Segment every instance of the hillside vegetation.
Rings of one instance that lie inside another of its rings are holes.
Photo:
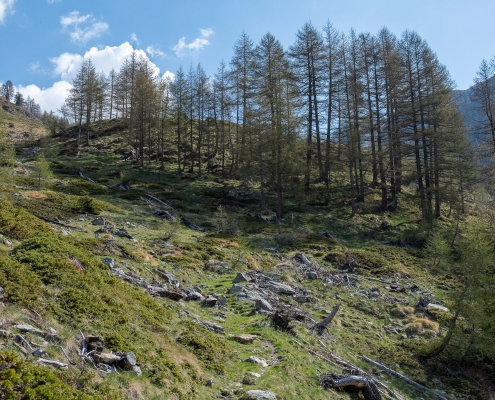
[[[265,192],[266,208],[260,211],[260,186],[257,182],[209,173],[177,173],[177,165],[170,159],[162,170],[158,159],[145,168],[121,155],[129,153],[125,124],[119,119],[92,124],[90,145],[74,147],[78,129],[56,137],[26,137],[16,143],[15,156],[8,151],[8,140],[2,138],[3,170],[11,180],[2,181],[0,204],[0,294],[4,306],[0,316],[0,399],[251,399],[260,390],[272,392],[279,399],[357,399],[370,394],[326,388],[319,383],[348,375],[372,376],[384,398],[414,399],[423,398],[488,399],[495,390],[493,364],[493,227],[492,199],[481,187],[472,186],[463,197],[463,206],[443,205],[440,217],[430,224],[425,223],[414,183],[404,187],[393,210],[380,211],[380,189],[371,189],[352,216],[342,170],[329,187],[333,196],[327,203],[288,190],[283,203],[285,218],[276,218],[277,192]],[[363,360],[364,355],[434,391],[421,390]],[[33,123],[11,113],[8,121],[24,131]],[[338,312],[326,329],[313,329],[339,304]],[[138,365],[130,370],[120,360],[133,352]],[[265,300],[272,310],[256,310],[256,298]],[[43,363],[42,359],[67,364],[61,368]],[[83,353],[82,335],[89,340]],[[115,361],[104,363],[102,354]]]

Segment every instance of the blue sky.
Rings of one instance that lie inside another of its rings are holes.
[[[200,63],[209,75],[214,74],[222,58],[228,63],[232,55],[232,46],[244,30],[256,44],[265,33],[270,32],[287,48],[293,43],[297,31],[307,20],[320,29],[328,20],[338,29],[347,33],[352,27],[358,32],[377,32],[383,25],[399,36],[406,29],[414,30],[426,40],[449,70],[459,89],[469,88],[482,58],[491,59],[495,53],[495,22],[495,1],[491,0],[298,0],[184,0],[180,1],[158,0],[84,0],[0,0],[0,82],[10,79],[25,96],[30,95],[46,110],[59,108],[83,57],[91,56],[98,69],[107,72],[113,67],[117,69],[134,46],[140,53],[150,58],[162,75],[168,71],[173,73],[182,65],[187,69],[191,63]]]

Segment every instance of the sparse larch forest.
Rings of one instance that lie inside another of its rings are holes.
[[[159,76],[153,63],[135,53],[107,76],[97,71],[90,57],[84,60],[61,109],[47,114],[30,98],[24,100],[9,80],[0,87],[0,356],[0,399],[492,399],[495,392],[495,235],[494,223],[495,59],[482,62],[471,89],[457,92],[446,68],[416,31],[406,31],[398,38],[385,27],[376,34],[337,31],[329,22],[320,30],[308,22],[296,33],[293,45],[286,49],[268,32],[256,45],[245,32],[236,40],[230,62],[222,61],[213,77],[207,75],[200,64],[178,69],[173,78]]]

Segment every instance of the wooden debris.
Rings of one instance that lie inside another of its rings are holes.
[[[375,366],[400,379],[401,379],[414,386],[429,393],[442,400],[448,400],[436,391],[428,388],[418,383],[399,373],[373,360],[365,356],[362,356],[361,359]]]
[[[382,397],[377,387],[371,378],[365,375],[364,376],[355,374],[349,375],[324,374],[319,377],[320,385],[326,389],[333,388],[337,388],[339,389],[351,387],[362,393],[365,400],[381,400]]]
[[[335,305],[327,317],[312,327],[312,330],[317,332],[320,336],[322,335],[324,331],[328,329],[328,326],[337,313],[340,307],[340,304]]]
[[[180,218],[183,224],[187,227],[191,229],[203,232],[205,229],[201,227],[200,227],[187,219],[185,216],[181,216]]]
[[[58,367],[56,368],[66,369],[68,368],[68,364],[62,363],[57,361],[44,359],[42,358],[40,358],[36,361],[47,365]]]
[[[169,211],[165,210],[160,210],[160,209],[156,211],[155,214],[156,215],[163,218],[167,219],[169,221],[174,222],[177,220],[175,216],[170,213]]]

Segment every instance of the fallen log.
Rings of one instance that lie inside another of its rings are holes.
[[[55,224],[63,227],[69,229],[73,229],[82,232],[84,232],[84,229],[77,227],[65,224],[60,222],[56,219],[52,219],[46,218],[42,216],[35,214],[33,214],[33,215],[42,220],[46,222]]]
[[[340,389],[345,388],[352,387],[363,394],[365,400],[381,400],[382,397],[373,380],[366,376],[354,375],[342,376],[344,375],[324,374],[319,377],[320,385],[327,389],[332,388],[336,388]]]
[[[449,400],[444,397],[436,391],[428,388],[418,383],[399,373],[365,356],[361,356],[361,359],[375,366],[400,379],[401,379],[414,386],[429,393],[442,400]]]
[[[201,231],[205,231],[205,229],[200,227],[197,225],[188,220],[185,216],[182,216],[180,217],[183,224],[187,227],[194,230]]]
[[[68,364],[62,363],[57,361],[44,359],[42,358],[40,358],[36,361],[47,365],[49,365],[54,366],[58,368],[68,369]]]
[[[340,307],[340,304],[335,305],[327,317],[312,327],[312,331],[316,331],[320,336],[322,335],[324,331],[328,329],[328,326],[337,313]]]

